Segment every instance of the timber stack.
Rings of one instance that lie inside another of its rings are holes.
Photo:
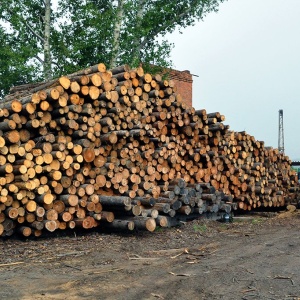
[[[184,216],[196,217],[205,213],[229,212],[233,209],[251,210],[260,207],[278,207],[294,202],[298,189],[296,174],[291,170],[289,158],[244,132],[229,131],[229,126],[223,124],[225,117],[218,112],[207,113],[205,109],[197,110],[186,105],[176,90],[173,81],[164,79],[159,75],[146,74],[142,67],[131,69],[125,65],[107,71],[105,64],[100,64],[48,82],[14,87],[0,103],[0,236],[9,236],[16,232],[26,236],[40,236],[43,232],[68,229],[101,227],[131,230],[138,228],[152,231],[158,226],[173,226]]]

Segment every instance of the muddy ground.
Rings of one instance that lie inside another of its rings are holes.
[[[0,240],[1,254],[0,271],[0,299],[113,299],[209,299],[300,299],[300,212],[287,215],[283,214],[265,218],[257,215],[235,218],[233,223],[228,224],[210,220],[201,219],[192,221],[175,228],[158,229],[154,232],[112,233],[97,231],[85,233],[77,232],[67,235],[25,240],[15,239]]]

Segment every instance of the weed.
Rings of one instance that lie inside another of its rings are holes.
[[[242,223],[246,221],[240,218],[233,218],[233,223]]]
[[[220,223],[220,228],[226,228],[227,229],[228,228],[228,224],[226,223],[222,223],[221,225]]]
[[[205,224],[203,225],[195,225],[197,224],[193,225],[193,228],[195,232],[204,232],[208,229],[207,228]]]
[[[162,232],[163,231],[163,227],[158,226],[155,228],[155,232]]]
[[[264,221],[262,220],[264,219],[259,218],[255,218],[252,220],[252,224],[258,224]]]

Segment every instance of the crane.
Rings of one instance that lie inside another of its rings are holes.
[[[284,153],[284,136],[283,119],[283,111],[281,108],[279,111],[279,123],[278,140],[278,149],[280,153]]]

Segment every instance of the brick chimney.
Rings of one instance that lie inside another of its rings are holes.
[[[174,81],[175,82],[175,86],[177,90],[177,93],[181,95],[183,100],[187,105],[192,106],[192,82],[193,84],[192,74],[187,70],[182,71],[174,70],[169,70],[168,77]]]

